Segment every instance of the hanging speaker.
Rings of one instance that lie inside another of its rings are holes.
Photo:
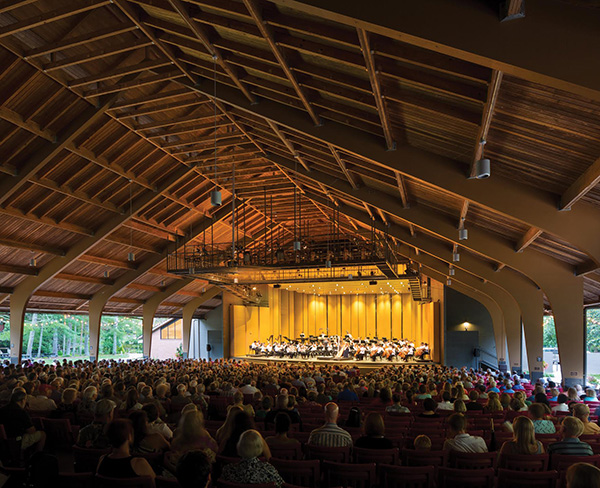
[[[302,246],[300,241],[294,241],[293,244],[293,249],[296,251],[300,251]]]
[[[468,231],[466,228],[462,228],[460,229],[459,230],[459,240],[467,240],[468,238]]]
[[[210,194],[212,207],[213,206],[220,206],[222,203],[221,192],[217,190],[213,190]]]
[[[491,167],[490,160],[486,158],[481,158],[483,159],[478,160],[475,167],[476,171],[476,179],[484,179],[490,177],[491,173]]]
[[[460,254],[456,252],[457,253],[453,253],[452,258],[453,262],[459,262],[460,260]]]
[[[207,352],[211,352],[212,348],[213,347],[209,344],[206,345],[206,350]]]
[[[450,276],[454,276],[455,274],[455,269],[453,268],[449,268],[449,274]]]

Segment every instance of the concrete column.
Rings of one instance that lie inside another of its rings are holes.
[[[566,283],[558,279],[551,289],[544,289],[550,302],[554,316],[563,381],[566,387],[578,384],[584,385],[584,357],[585,351],[584,336],[583,283],[583,277],[574,277]]]
[[[195,298],[186,304],[183,309],[182,329],[182,337],[183,341],[182,346],[184,359],[187,359],[189,355],[191,324],[193,316],[197,308],[207,301],[218,295],[222,291],[218,286],[213,286],[206,291],[199,297]]]
[[[23,335],[24,325],[24,316],[26,312],[26,308],[30,297],[30,294],[16,288],[10,299],[10,359],[11,363],[16,364],[20,363],[22,354]]]
[[[102,313],[108,299],[108,297],[98,295],[93,297],[89,304],[89,355],[90,361],[95,362],[99,359],[99,353],[100,337]]]

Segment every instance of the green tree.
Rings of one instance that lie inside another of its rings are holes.
[[[557,347],[556,331],[555,327],[554,318],[552,315],[545,315],[543,319],[543,346],[548,348]]]

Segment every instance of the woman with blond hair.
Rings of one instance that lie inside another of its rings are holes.
[[[467,412],[466,406],[463,400],[462,400],[459,399],[454,402],[454,412],[457,413],[461,413],[463,414]]]
[[[235,406],[229,408],[225,421],[221,427],[216,431],[215,439],[218,445],[222,445],[223,441],[229,438],[234,430],[235,420],[236,416],[243,412],[242,408]]]
[[[195,450],[201,450],[205,452],[213,462],[216,458],[216,454],[218,450],[218,445],[206,430],[204,426],[204,418],[202,413],[197,410],[191,410],[182,415],[170,446],[170,450],[165,454],[165,463],[168,468],[174,472],[175,467],[179,458],[187,452]]]
[[[498,394],[494,392],[490,392],[489,395],[488,400],[485,406],[484,405],[484,410],[486,413],[501,412],[504,410],[502,405],[500,402]]]
[[[383,417],[379,413],[371,412],[366,417],[363,426],[363,436],[356,440],[355,447],[373,449],[390,449],[394,447],[392,441],[385,437],[385,426]]]
[[[456,386],[457,392],[456,400],[468,401],[469,399],[468,395],[465,392],[463,385],[459,382]]]
[[[500,451],[500,456],[514,454],[527,455],[544,454],[544,448],[541,442],[535,439],[535,431],[533,422],[528,417],[520,416],[513,421],[513,440],[504,443]]]
[[[576,463],[569,467],[566,474],[566,478],[567,488],[600,488],[600,471],[597,467],[587,463]]]

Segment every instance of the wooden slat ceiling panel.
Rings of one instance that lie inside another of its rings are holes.
[[[469,206],[465,226],[468,229],[472,224],[481,227],[502,237],[516,242],[530,229],[527,225],[518,221],[506,217],[502,214],[494,212],[487,208],[470,202]]]
[[[586,262],[588,258],[587,255],[575,247],[555,236],[543,232],[530,246],[533,249],[538,250],[555,257],[560,260],[565,261],[571,264],[576,265],[582,264]]]

